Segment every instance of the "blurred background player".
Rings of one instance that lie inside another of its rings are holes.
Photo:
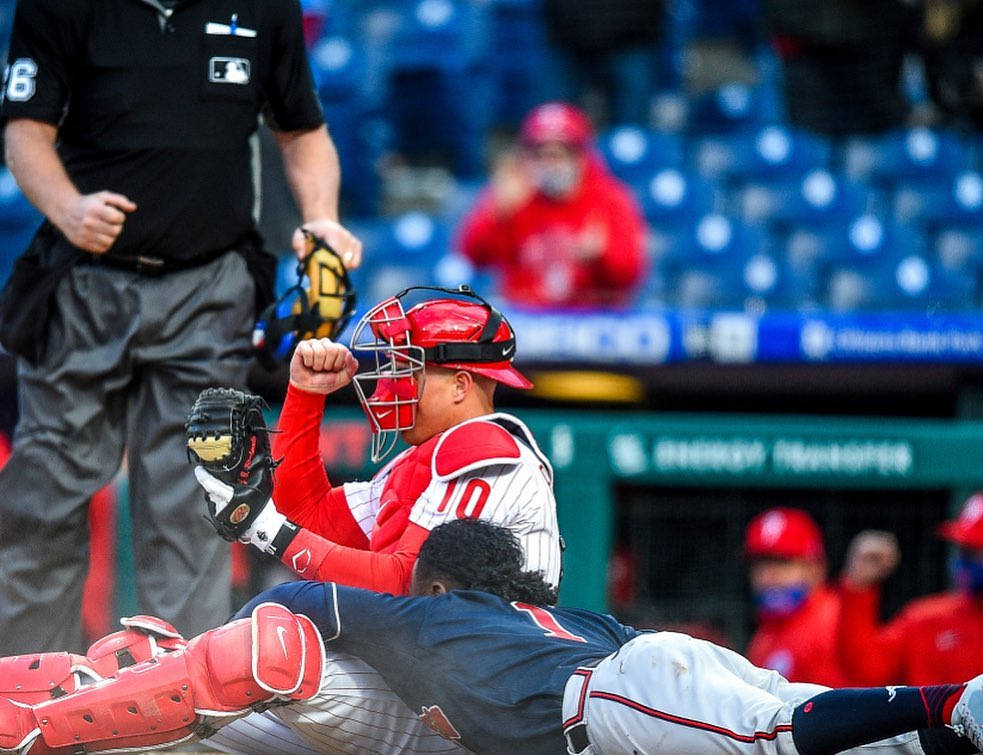
[[[337,156],[313,90],[297,0],[238,12],[222,0],[194,3],[125,1],[116,6],[55,0],[23,0],[17,4],[2,109],[7,164],[27,198],[46,218],[4,291],[1,337],[6,347],[19,355],[20,414],[12,456],[0,474],[0,647],[6,653],[37,646],[81,649],[79,611],[89,547],[86,513],[89,497],[114,476],[127,450],[138,606],[195,632],[221,621],[229,609],[228,547],[214,539],[194,512],[195,487],[182,472],[184,414],[198,392],[211,383],[242,385],[250,364],[250,336],[257,306],[269,299],[273,263],[256,231],[250,139],[264,110],[274,121],[288,179],[306,224],[337,247],[347,265],[359,265],[361,244],[337,222],[339,175]]]
[[[518,154],[505,156],[494,169],[490,186],[460,227],[459,249],[478,266],[495,268],[502,273],[502,294],[515,304],[539,307],[590,307],[627,304],[645,270],[643,247],[646,224],[630,191],[610,174],[593,148],[593,130],[585,114],[569,104],[554,102],[537,107],[526,116],[521,128]]]
[[[417,552],[433,527],[456,519],[483,519],[509,528],[522,544],[526,568],[543,573],[550,586],[558,587],[561,573],[561,542],[557,524],[551,466],[526,426],[514,416],[494,411],[494,391],[498,382],[522,390],[532,385],[513,365],[517,337],[502,314],[475,294],[423,289],[430,297],[404,310],[412,292],[403,292],[374,306],[361,318],[352,336],[353,349],[371,353],[375,367],[357,375],[358,363],[346,346],[322,338],[300,342],[290,364],[290,383],[273,444],[273,457],[279,459],[272,501],[241,539],[278,558],[299,576],[398,594],[407,592]],[[322,694],[293,716],[309,740],[335,753],[376,746],[398,750],[409,738],[419,751],[442,751],[447,743],[426,733],[377,675],[360,660],[333,654],[326,668]],[[390,452],[399,436],[408,446],[369,480],[331,485],[318,452],[325,398],[353,380],[373,432],[373,459],[377,461]],[[267,715],[266,725],[254,715],[222,731],[212,743],[238,751],[268,752],[270,738],[283,726]],[[234,491],[199,468],[195,471],[217,509],[227,505]]]
[[[983,494],[976,493],[965,502],[957,519],[942,523],[937,533],[956,548],[956,555],[951,564],[953,590],[912,600],[894,618],[883,624],[879,621],[880,585],[900,563],[900,554],[895,537],[885,532],[862,532],[851,543],[841,585],[841,612],[837,636],[841,664],[859,684],[880,684],[890,680],[906,684],[930,684],[957,669],[969,674],[983,672],[983,515]]]
[[[775,670],[791,681],[816,683],[828,686],[844,686],[848,678],[842,673],[836,656],[835,633],[839,610],[839,598],[834,588],[826,584],[827,563],[822,534],[814,520],[804,510],[792,508],[774,508],[757,515],[747,527],[745,546],[751,589],[759,625],[749,644],[747,656],[755,665]]]

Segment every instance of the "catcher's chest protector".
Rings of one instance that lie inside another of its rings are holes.
[[[438,434],[396,458],[379,473],[388,475],[380,497],[379,512],[369,540],[369,549],[376,552],[387,552],[395,546],[408,525],[411,509],[432,481],[432,457],[440,435]]]

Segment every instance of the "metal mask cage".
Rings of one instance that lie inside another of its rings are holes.
[[[365,314],[355,327],[350,343],[352,351],[372,353],[376,369],[354,375],[353,385],[371,425],[372,433],[370,452],[372,461],[378,462],[390,453],[395,446],[399,433],[414,428],[416,416],[416,407],[419,401],[417,377],[425,368],[425,353],[423,348],[410,343],[409,325],[401,303],[396,297],[384,301]],[[412,388],[411,397],[402,396],[394,389],[389,396],[380,397],[375,395],[379,380],[392,380],[395,387]],[[392,414],[395,422],[384,427],[382,421]],[[409,414],[409,422],[401,421],[407,409]]]

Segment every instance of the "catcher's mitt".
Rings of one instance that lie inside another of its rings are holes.
[[[269,432],[262,410],[265,404],[261,398],[235,389],[211,388],[203,390],[194,403],[186,421],[187,447],[189,460],[198,464],[214,477],[232,488],[231,498],[227,504],[219,505],[206,494],[207,518],[222,537],[230,541],[238,539],[250,526],[272,496],[274,463],[271,454]]]

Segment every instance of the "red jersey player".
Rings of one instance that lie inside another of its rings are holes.
[[[525,390],[532,385],[512,364],[516,351],[515,333],[503,315],[474,293],[437,289],[438,297],[403,306],[417,291],[409,289],[371,308],[355,327],[351,348],[372,354],[374,368],[357,375],[358,363],[347,347],[324,338],[300,342],[290,364],[290,383],[273,444],[273,457],[283,459],[276,473],[273,498],[247,533],[248,542],[277,557],[301,577],[398,594],[407,592],[418,550],[434,526],[456,518],[479,518],[509,528],[518,537],[525,555],[525,569],[542,572],[551,586],[559,584],[561,544],[557,525],[551,466],[525,425],[517,417],[494,411],[493,396],[498,383]],[[369,666],[355,658],[333,654],[326,664],[321,693],[305,707],[289,706],[276,714],[321,751],[444,752],[449,744],[425,728]],[[318,447],[326,396],[353,382],[373,431],[372,456],[376,462],[392,451],[399,435],[409,445],[370,480],[333,485],[326,475]],[[237,751],[270,752],[270,743],[291,736],[270,713],[248,717],[223,729],[212,743]],[[232,490],[200,469],[195,471],[217,507],[228,501]]]
[[[954,670],[970,674],[983,672],[983,557],[983,494],[976,493],[966,501],[958,518],[940,525],[939,535],[959,548],[953,564],[954,590],[913,600],[886,624],[879,623],[880,584],[895,568],[899,560],[898,548],[893,536],[879,532],[861,532],[850,546],[842,586],[842,611],[837,637],[841,660],[858,684],[901,683],[915,685],[942,678]]]
[[[760,624],[748,647],[747,657],[756,665],[776,670],[791,681],[841,686],[848,682],[837,661],[834,636],[839,609],[839,597],[826,583],[826,560],[822,534],[813,519],[804,511],[792,508],[777,508],[766,511],[754,518],[747,529],[745,551],[750,561],[750,581]]]

